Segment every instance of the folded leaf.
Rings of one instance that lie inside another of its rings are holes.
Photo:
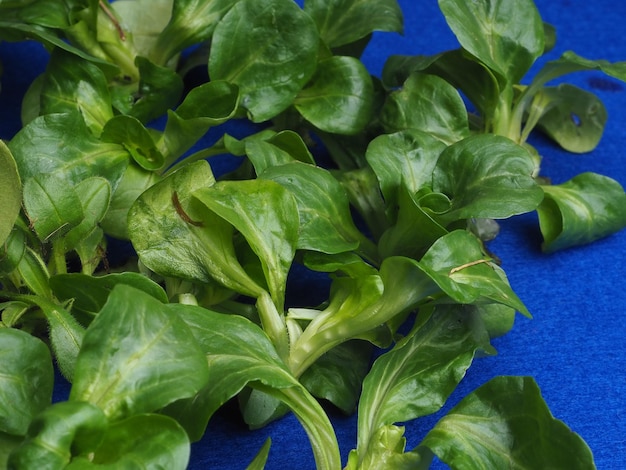
[[[537,210],[540,226],[544,239],[542,247],[545,252],[552,252],[561,249],[590,242],[608,235],[620,230],[626,226],[626,194],[618,182],[608,177],[592,173],[583,173],[560,185],[549,185],[543,186],[545,194],[544,200]]]

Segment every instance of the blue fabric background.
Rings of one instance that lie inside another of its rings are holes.
[[[552,412],[586,440],[593,451],[598,469],[626,468],[626,312],[626,230],[587,246],[547,255],[540,252],[541,240],[535,214],[505,220],[500,236],[489,246],[502,260],[512,287],[534,315],[533,321],[519,316],[511,333],[494,341],[499,356],[476,360],[458,389],[440,413],[405,425],[409,448],[414,447],[439,418],[466,394],[497,375],[530,375],[536,379]],[[267,469],[303,468],[314,469],[314,463],[306,435],[295,418],[289,416],[259,431],[248,431],[233,409],[227,407],[215,416],[204,439],[193,445],[190,469],[244,469],[269,435],[273,441]],[[626,85],[596,72],[571,74],[564,80],[596,93],[606,105],[609,116],[603,140],[594,152],[583,155],[572,155],[560,150],[540,136],[534,136],[532,142],[543,156],[543,174],[559,184],[584,171],[593,171],[612,177],[626,187]],[[537,0],[537,5],[544,20],[556,26],[558,37],[556,48],[537,64],[556,58],[565,50],[572,50],[587,58],[626,61],[626,2],[613,1]],[[390,54],[430,54],[457,47],[456,40],[446,25],[435,0],[399,0],[405,14],[405,34],[376,34],[363,57],[372,74],[379,75],[385,60]],[[1,43],[0,58],[4,66],[0,96],[0,138],[9,139],[19,128],[20,100],[28,84],[45,67],[46,55],[37,45]],[[344,460],[356,441],[356,419],[331,412]],[[61,383],[56,391],[59,399],[67,392],[67,387]],[[309,288],[307,278],[297,279],[304,292]]]

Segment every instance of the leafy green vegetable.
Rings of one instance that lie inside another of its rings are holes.
[[[48,67],[30,84],[22,110],[24,126],[6,145],[0,141],[0,313],[0,345],[4,386],[0,395],[0,459],[11,468],[187,468],[191,442],[201,439],[219,408],[236,398],[244,421],[254,429],[293,411],[308,435],[318,468],[338,469],[342,463],[334,430],[322,404],[327,401],[348,414],[358,408],[358,437],[345,468],[427,468],[434,455],[455,468],[543,467],[568,462],[573,468],[594,466],[587,444],[551,416],[533,381],[527,378],[498,377],[464,399],[413,450],[407,450],[402,422],[439,411],[479,352],[493,354],[490,339],[511,330],[517,312],[531,316],[485,243],[498,233],[496,220],[537,210],[546,252],[592,241],[626,227],[624,192],[616,180],[586,172],[561,185],[550,185],[541,173],[541,156],[526,141],[537,127],[571,152],[592,151],[602,136],[607,113],[597,96],[567,84],[549,87],[549,81],[575,71],[596,70],[625,81],[625,63],[589,60],[569,51],[526,80],[528,71],[555,40],[532,0],[439,0],[439,6],[460,47],[430,56],[391,56],[380,79],[372,76],[359,58],[374,31],[402,32],[402,11],[395,0],[234,0],[0,1],[0,37],[12,41],[34,38],[50,50]],[[50,405],[52,361],[72,384],[69,399]],[[109,261],[114,237],[130,241],[133,250],[121,263]],[[304,271],[304,280],[311,299],[292,299],[293,279]],[[229,172],[214,172],[213,157],[228,155],[237,166]],[[262,468],[269,457],[269,438],[248,468]],[[246,127],[247,135],[228,135],[224,124]],[[186,74],[201,71],[200,81]]]

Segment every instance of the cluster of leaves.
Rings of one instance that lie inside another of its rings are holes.
[[[5,0],[0,2],[0,36],[6,40],[36,39],[51,50],[46,71],[31,84],[22,108],[23,129],[0,149],[0,242],[2,384],[0,453],[11,468],[124,468],[137,462],[175,469],[187,466],[190,441],[200,440],[214,412],[236,396],[246,423],[258,428],[292,410],[306,429],[318,467],[333,470],[342,464],[333,428],[319,400],[327,400],[348,414],[358,408],[358,442],[345,468],[427,468],[435,454],[454,468],[547,467],[590,468],[594,459],[583,440],[550,414],[532,378],[500,377],[471,393],[434,427],[418,447],[407,452],[401,423],[439,410],[478,354],[495,354],[489,339],[510,331],[516,312],[530,315],[483,244],[498,232],[494,220],[537,210],[546,252],[594,240],[626,226],[626,196],[617,181],[587,172],[562,185],[551,185],[539,176],[540,156],[524,141],[536,125],[573,151],[589,151],[598,143],[606,115],[597,97],[568,85],[546,86],[553,78],[576,70],[598,70],[626,80],[626,65],[587,60],[572,53],[546,65],[526,87],[519,82],[550,42],[550,33],[531,0],[485,1],[438,0],[441,8],[461,47],[432,57],[390,57],[381,79],[371,76],[359,58],[373,31],[402,31],[402,15],[396,0],[305,0],[303,7],[291,0],[117,0]],[[330,294],[317,305],[286,304],[294,265],[328,279]],[[210,129],[232,120],[252,122],[256,131],[239,140],[225,133],[213,146],[199,149],[194,145]],[[131,241],[137,255],[113,272],[107,267],[106,248],[112,237]],[[51,404],[54,362],[72,385],[68,401]],[[240,163],[230,174],[214,176],[208,157],[228,153]],[[200,66],[209,72],[206,82],[185,88],[185,73]],[[318,164],[311,149],[322,144],[329,158]],[[268,442],[250,468],[263,468]]]

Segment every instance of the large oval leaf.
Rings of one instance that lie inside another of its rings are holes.
[[[535,381],[529,377],[496,377],[466,397],[430,431],[420,445],[431,449],[441,460],[455,469],[468,470],[481,470],[487,468],[515,468],[524,469],[547,468],[587,469],[595,468],[591,451],[581,437],[572,431],[561,421],[553,417],[542,397]]]
[[[310,17],[306,14],[291,0],[268,0],[261,2],[254,0],[240,0],[221,20],[214,31],[209,62],[209,73],[213,79],[223,79],[236,84],[241,88],[242,106],[248,110],[251,119],[255,122],[261,122],[274,117],[289,106],[299,91],[314,73],[317,62],[319,39],[316,26]]]
[[[451,144],[469,136],[469,126],[466,107],[458,91],[446,81],[438,76],[419,73],[413,73],[404,83],[400,90],[392,92],[388,97],[383,107],[380,118],[383,125],[388,132],[393,132],[408,129],[416,129],[430,134],[447,144]]]
[[[362,130],[370,122],[374,101],[374,90],[371,78],[366,68],[358,59],[351,57],[332,57],[319,62],[316,72],[311,81],[298,95],[294,102],[295,107],[305,119],[321,130],[338,134],[354,134]]]
[[[127,285],[121,284],[114,287],[105,305],[86,331],[76,365],[74,382],[70,395],[71,401],[87,401],[100,407],[110,419],[116,420],[140,413],[156,411],[175,400],[195,395],[206,383],[208,374],[205,356],[197,343],[190,339],[190,330],[177,316],[170,313],[165,305],[150,295]]]

